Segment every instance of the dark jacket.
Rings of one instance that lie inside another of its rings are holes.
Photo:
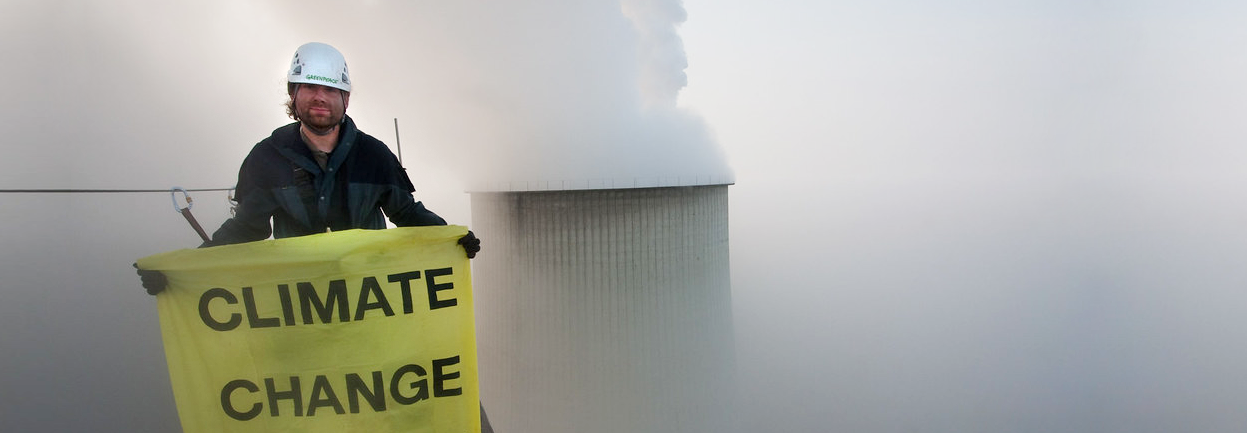
[[[238,203],[234,217],[224,222],[205,246],[239,243],[266,239],[271,234],[279,238],[358,228],[369,229],[385,229],[385,215],[397,226],[446,225],[445,221],[413,198],[414,187],[393,153],[380,141],[358,130],[350,118],[346,116],[338,144],[330,155],[326,169],[322,170],[302,139],[297,122],[280,127],[254,147],[241,166],[236,193]]]

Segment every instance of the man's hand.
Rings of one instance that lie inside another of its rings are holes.
[[[477,238],[471,230],[467,234],[459,239],[458,243],[463,246],[467,256],[470,259],[474,258],[476,254],[480,251],[480,239]]]
[[[150,295],[154,295],[166,289],[168,284],[167,278],[161,271],[139,269],[135,263],[134,266],[141,279],[142,285]]]

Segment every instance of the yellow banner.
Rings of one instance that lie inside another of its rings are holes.
[[[156,296],[172,387],[184,432],[480,432],[470,264],[457,240],[468,231],[459,225],[371,230],[355,230],[200,249],[177,250],[139,259],[139,268],[164,271],[169,281],[169,288]]]

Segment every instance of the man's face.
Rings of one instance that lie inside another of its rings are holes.
[[[349,101],[349,93],[330,87],[312,84],[301,84],[296,87],[293,97],[296,110],[300,120],[306,125],[318,129],[329,129],[341,122]]]

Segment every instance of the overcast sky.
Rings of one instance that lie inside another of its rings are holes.
[[[399,118],[405,162],[424,203],[453,223],[469,224],[468,185],[486,177],[731,176],[732,265],[740,380],[740,431],[951,432],[1221,432],[1247,429],[1247,318],[1247,242],[1244,162],[1247,158],[1247,3],[1224,1],[784,1],[688,0],[678,39],[653,46],[684,49],[687,85],[676,97],[639,84],[650,58],[641,56],[636,14],[670,20],[671,2],[630,1],[630,19],[614,1],[434,2],[215,2],[186,5],[146,0],[108,1],[0,1],[0,67],[2,146],[0,188],[215,188],[232,186],[241,159],[255,142],[283,123],[284,71],[295,48],[306,41],[326,41],[345,52],[357,87],[349,111],[364,131],[393,144],[393,118]],[[152,299],[143,293],[129,265],[138,257],[199,244],[166,195],[28,195],[0,194],[0,330],[0,424],[19,431],[175,431],[177,424]],[[223,193],[196,193],[195,213],[211,231],[228,215]]]

